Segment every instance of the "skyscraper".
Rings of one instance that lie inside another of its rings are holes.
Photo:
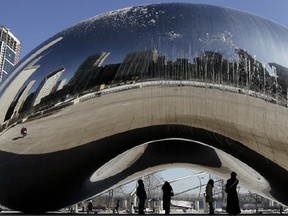
[[[18,63],[19,59],[21,44],[20,40],[17,39],[10,31],[10,30],[3,26],[0,26],[0,83],[1,83],[4,77],[8,75],[8,74],[12,69],[14,65]]]

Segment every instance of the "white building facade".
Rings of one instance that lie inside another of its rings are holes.
[[[15,64],[17,64],[19,60],[20,55],[21,43],[10,31],[9,29],[3,26],[0,26],[0,83],[2,82],[3,78],[9,74],[13,68]]]

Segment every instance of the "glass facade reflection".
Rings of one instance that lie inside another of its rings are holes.
[[[120,134],[128,131],[141,140],[135,130],[146,127],[173,124],[184,130],[173,135],[185,134],[188,140],[198,133],[190,133],[191,127],[199,133],[199,139],[205,143],[204,133],[201,129],[214,133],[220,134],[226,143],[215,147],[232,154],[260,172],[271,184],[275,179],[269,178],[269,172],[275,168],[279,169],[279,175],[287,176],[288,165],[285,161],[286,155],[277,158],[276,152],[286,144],[280,130],[272,133],[269,117],[275,107],[286,110],[288,105],[288,29],[267,19],[232,9],[199,4],[171,3],[133,7],[107,13],[90,18],[55,35],[30,52],[14,69],[10,76],[0,85],[0,154],[4,154],[3,158],[12,158],[9,163],[17,168],[20,164],[24,171],[16,177],[11,173],[0,181],[2,186],[21,178],[23,185],[19,184],[16,189],[0,189],[0,198],[8,207],[28,211],[30,199],[25,198],[24,192],[36,184],[48,200],[47,204],[33,199],[40,211],[54,210],[87,198],[106,190],[133,173],[120,170],[115,178],[108,176],[107,189],[100,183],[88,181],[93,172],[114,158],[137,145],[123,142],[119,146],[119,152],[99,153],[98,160],[82,156],[96,150],[100,152],[108,145],[118,143],[118,136],[125,140]],[[244,100],[240,114],[247,113],[250,109],[246,103],[257,108],[268,118],[258,118],[256,123],[262,124],[262,119],[268,125],[260,132],[251,119],[247,128],[242,129],[246,122],[237,116],[228,116],[230,106],[237,106],[233,96],[239,101]],[[203,106],[196,107],[204,101],[198,100],[197,95],[199,89],[213,90],[209,99],[216,108],[222,106],[212,97],[224,92],[233,95],[232,99],[223,100],[227,106],[214,112]],[[262,190],[266,195],[284,202],[284,191],[280,187],[282,182],[275,182],[272,193]],[[260,165],[251,160],[255,155],[263,161],[276,163],[275,167],[263,170]],[[21,125],[28,125],[28,135],[23,142],[15,134]],[[66,174],[63,182],[56,178],[48,178],[41,167],[48,167],[49,174],[54,175]],[[135,102],[137,97],[144,95],[144,91],[155,97],[157,101],[150,102],[149,96],[142,97],[142,106]],[[39,172],[36,178],[30,177],[25,180],[25,169]],[[170,108],[169,98],[174,102],[178,100],[184,104]],[[240,154],[246,146],[251,147],[247,158]],[[130,113],[125,113],[128,101],[133,101],[132,106],[138,108],[129,108]],[[10,194],[10,190],[15,190],[15,197],[7,199],[3,196]],[[271,143],[279,145],[270,155]],[[39,133],[29,137],[30,127]],[[184,93],[183,100],[178,99],[177,91]],[[64,173],[71,168],[79,175]],[[67,189],[56,191],[69,181]],[[261,142],[267,144],[267,149],[261,150]],[[228,127],[214,126],[220,121]],[[38,178],[46,181],[43,188]],[[94,146],[91,151],[82,146]],[[162,111],[157,104],[166,106]],[[155,139],[162,133],[152,134]],[[243,132],[242,137],[237,137],[238,132]],[[83,169],[84,165],[89,168],[89,172]],[[57,162],[64,157],[59,167]],[[240,142],[232,148],[230,144]],[[14,160],[14,154],[21,155]],[[279,122],[280,128],[286,124]],[[123,125],[129,128],[121,130]],[[119,109],[125,114],[118,114]],[[41,127],[49,132],[42,132]],[[30,155],[35,163],[30,162]],[[147,87],[158,87],[152,90]],[[79,157],[81,161],[74,162]],[[147,113],[152,115],[145,118]],[[92,160],[94,165],[89,167]],[[76,167],[81,163],[83,167]],[[143,113],[138,112],[140,107]],[[191,121],[185,121],[191,117]]]

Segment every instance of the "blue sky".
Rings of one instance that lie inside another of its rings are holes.
[[[1,0],[0,25],[3,25],[10,29],[13,34],[22,41],[21,58],[22,58],[30,51],[41,43],[57,33],[71,26],[96,15],[130,6],[143,5],[152,3],[171,2],[184,2],[210,4],[232,8],[248,12],[265,17],[288,27],[288,0],[180,0],[182,1],[176,0]]]

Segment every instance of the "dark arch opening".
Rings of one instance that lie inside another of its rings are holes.
[[[285,189],[285,182],[288,176],[286,170],[275,163],[240,143],[229,138],[203,129],[180,125],[159,125],[128,131],[122,134],[119,134],[109,138],[118,140],[119,146],[123,146],[131,144],[134,146],[144,143],[150,143],[143,154],[134,165],[125,171],[127,172],[133,170],[129,175],[145,168],[167,163],[184,163],[197,164],[213,168],[214,167],[220,168],[222,165],[214,149],[220,150],[237,159],[259,173],[270,185],[271,189],[270,194],[278,201],[284,203],[288,203],[285,197],[288,190]],[[205,144],[207,146],[199,145],[198,142]],[[161,140],[166,138],[176,138],[171,140],[171,139]],[[110,143],[114,143],[112,139]],[[229,167],[229,163],[225,166]],[[151,141],[152,137],[154,141]]]
[[[193,164],[198,164],[204,167],[216,169],[221,168],[222,164],[217,151],[222,151],[232,156],[255,170],[269,182],[271,189],[270,194],[278,201],[288,205],[286,197],[288,192],[286,185],[288,177],[287,172],[279,166],[256,152],[248,148],[240,143],[218,134],[203,129],[180,125],[159,125],[131,130],[80,146],[74,148],[51,153],[34,155],[18,155],[4,152],[0,152],[1,171],[6,173],[6,178],[0,179],[0,183],[2,186],[0,190],[0,198],[5,201],[2,205],[25,212],[44,212],[53,210],[57,210],[66,206],[73,204],[102,192],[116,185],[130,176],[145,169],[163,164],[174,164],[178,163]],[[138,156],[132,161],[128,167],[118,172],[103,179],[95,181],[91,181],[93,174],[99,169],[120,155],[129,152],[133,154],[137,152],[135,148],[141,147],[145,146]],[[18,183],[12,187],[10,183],[11,179]],[[9,162],[9,168],[5,165]]]

